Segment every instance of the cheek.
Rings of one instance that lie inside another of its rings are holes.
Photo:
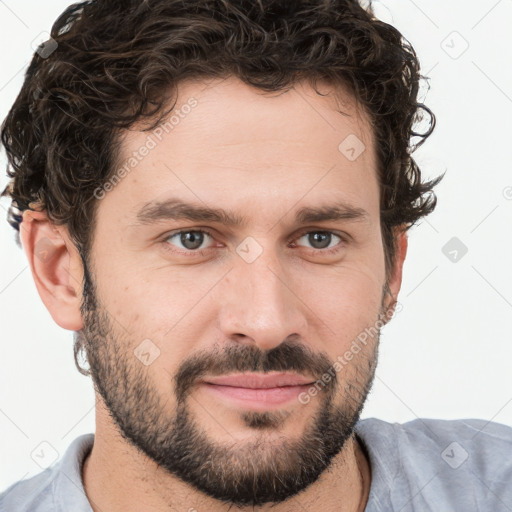
[[[138,258],[132,256],[122,251],[116,254],[111,251],[104,251],[99,259],[95,259],[94,272],[94,279],[98,295],[102,302],[102,306],[128,331],[139,333],[147,329],[164,328],[163,323],[167,324],[167,329],[175,323],[188,307],[190,310],[191,295],[195,295],[194,290],[200,291],[201,283],[191,286],[190,279],[186,279],[180,269],[166,268],[162,265],[158,267],[150,267]]]
[[[383,256],[382,261],[364,264],[361,260],[356,264],[347,263],[326,273],[325,269],[306,273],[302,277],[298,293],[315,314],[310,317],[310,326],[314,339],[320,338],[319,344],[324,346],[327,351],[335,356],[344,351],[358,335],[376,323],[381,309],[383,287],[385,280]]]
[[[321,314],[332,321],[337,328],[361,325],[365,326],[367,322],[375,320],[380,310],[382,295],[382,283],[369,278],[366,274],[351,274],[340,280],[331,279],[328,292],[315,289],[313,285],[308,288],[308,296],[313,304],[317,304]]]
[[[383,287],[385,283],[385,261],[383,247],[378,240],[367,244],[359,250],[355,250],[348,253],[346,258],[339,262],[329,266],[317,266],[311,265],[302,268],[300,283],[305,297],[310,297],[310,290],[314,295],[314,299],[320,301],[326,305],[330,303],[336,306],[373,311],[380,307]]]
[[[125,279],[126,273],[117,271],[109,277],[110,285],[104,288],[105,298],[119,328],[123,330],[130,341],[130,346],[125,349],[129,351],[146,348],[159,355],[149,369],[154,376],[155,381],[167,385],[168,377],[174,374],[180,362],[194,351],[200,348],[206,339],[211,343],[216,334],[213,328],[218,303],[209,299],[209,292],[219,277],[203,274],[199,277],[192,277],[192,274],[169,269],[152,269],[147,272],[132,273],[129,280]]]

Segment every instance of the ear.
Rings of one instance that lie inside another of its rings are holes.
[[[26,253],[36,287],[42,300],[55,322],[64,329],[76,331],[82,329],[83,325],[80,309],[82,295],[83,267],[80,256],[65,227],[53,224],[44,211],[24,210],[23,219],[20,225],[20,236],[23,248]]]
[[[402,283],[402,271],[407,251],[408,243],[407,233],[405,228],[401,226],[396,227],[394,232],[395,248],[395,255],[393,267],[388,277],[387,286],[388,293],[385,299],[386,309],[387,311],[386,316],[390,319],[395,310],[397,299]]]

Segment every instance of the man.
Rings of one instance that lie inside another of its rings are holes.
[[[371,386],[377,361],[379,331],[392,316],[397,303],[409,227],[435,208],[434,181],[424,182],[408,147],[419,108],[431,112],[417,101],[419,66],[414,52],[394,28],[375,19],[355,1],[129,1],[97,0],[71,6],[54,24],[51,41],[39,48],[28,70],[22,90],[3,124],[2,139],[9,159],[11,182],[5,191],[14,201],[9,221],[18,230],[40,296],[57,324],[75,333],[75,361],[81,372],[92,377],[96,393],[96,433],[78,437],[58,463],[31,479],[14,484],[0,496],[0,511],[207,511],[244,510],[277,511],[511,510],[512,498],[511,428],[478,420],[452,421],[420,420],[401,425],[359,417]],[[80,356],[84,354],[90,369],[82,368]]]

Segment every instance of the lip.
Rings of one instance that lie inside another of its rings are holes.
[[[237,374],[225,376],[211,377],[203,379],[203,382],[221,386],[230,386],[239,388],[258,389],[264,389],[291,386],[301,386],[313,383],[314,379],[296,374],[286,373],[278,373],[266,374],[246,373],[244,374]]]
[[[247,409],[262,411],[273,409],[283,406],[292,401],[297,401],[300,393],[304,392],[315,380],[295,374],[285,373],[263,374],[256,374],[252,373],[206,378],[200,382],[202,388],[212,395],[230,404]]]

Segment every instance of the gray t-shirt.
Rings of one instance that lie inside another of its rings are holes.
[[[512,512],[512,428],[501,424],[472,419],[464,420],[446,420],[418,419],[404,424],[390,423],[372,418],[359,421],[355,430],[367,453],[371,466],[372,478],[369,499],[365,512],[454,512],[461,511]],[[85,434],[75,439],[59,461],[36,476],[15,483],[0,495],[0,512],[93,512],[82,487],[81,472],[83,460],[93,446],[94,434]]]

